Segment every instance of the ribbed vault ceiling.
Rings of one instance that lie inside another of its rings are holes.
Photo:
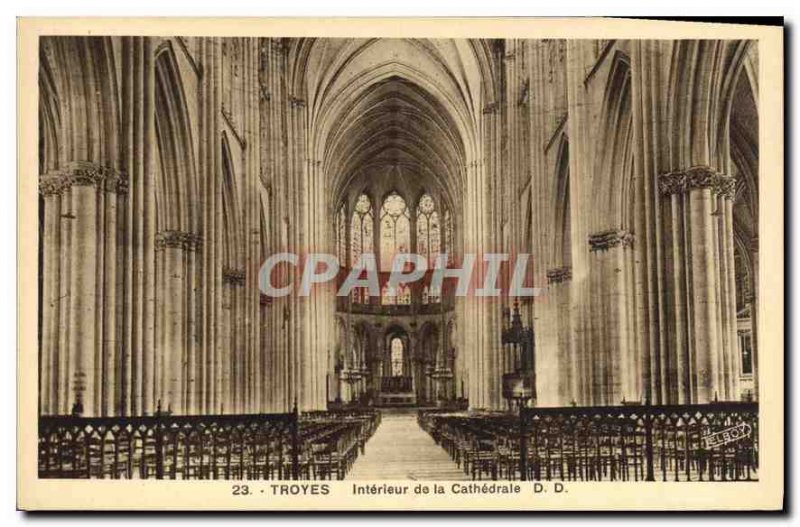
[[[343,112],[327,138],[325,158],[343,177],[339,179],[342,189],[354,183],[361,185],[372,174],[392,174],[383,169],[387,167],[404,167],[403,173],[417,174],[420,186],[437,186],[445,193],[455,192],[452,184],[458,180],[460,168],[464,163],[464,148],[452,117],[430,94],[411,82],[398,77],[393,77],[371,86]]]
[[[416,178],[418,187],[430,189],[435,187],[454,204],[461,196],[463,171],[478,132],[477,118],[486,102],[492,100],[491,52],[487,41],[477,40],[379,39],[298,39],[290,43],[290,60],[294,61],[291,87],[306,97],[315,155],[321,162],[335,198],[340,199],[352,185],[361,186],[372,178],[393,178],[402,172],[404,179]],[[392,181],[383,181],[381,187],[391,186]]]

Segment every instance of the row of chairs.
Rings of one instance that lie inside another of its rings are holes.
[[[524,425],[524,439],[519,415],[420,412],[418,422],[473,479],[520,479],[523,470],[527,480],[602,481],[636,481],[655,479],[665,481],[756,480],[758,463],[756,435],[709,449],[703,439],[731,422],[712,422],[701,419],[653,419],[646,422],[641,416],[617,415],[612,413],[580,414],[528,418]],[[520,445],[525,447],[523,456]]]
[[[515,420],[513,416],[485,413],[475,416],[460,413],[432,412],[419,412],[418,423],[440,445],[445,449],[453,460],[473,479],[513,479],[518,461],[519,435],[514,433]]]
[[[54,430],[40,437],[39,472],[41,477],[66,478],[146,479],[159,477],[165,479],[290,479],[292,471],[292,436],[289,423],[252,430],[223,427],[196,428],[191,430],[175,427],[140,429],[124,427],[113,429],[74,428],[70,430]]]
[[[300,477],[307,479],[343,479],[352,466],[359,454],[364,452],[367,440],[372,436],[380,422],[380,414],[376,412],[343,411],[321,415],[304,415],[301,419],[299,442],[301,446]]]
[[[172,419],[168,418],[143,424],[134,419],[106,419],[56,418],[51,425],[40,427],[39,448],[39,475],[44,478],[165,479],[293,479],[297,470],[299,478],[314,479],[342,479],[379,424],[380,413],[352,411],[348,413],[321,413],[311,416],[304,415],[296,422],[291,417],[243,416],[238,420],[229,418],[218,420],[211,416]]]

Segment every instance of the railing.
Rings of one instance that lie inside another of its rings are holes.
[[[342,312],[350,312],[356,314],[375,315],[398,316],[415,314],[422,315],[434,315],[452,311],[454,308],[454,302],[446,300],[440,302],[427,304],[417,303],[415,307],[410,304],[383,304],[378,302],[372,303],[349,302],[349,297],[337,297],[337,311]]]
[[[295,413],[200,416],[160,416],[87,418],[68,416],[43,416],[39,418],[39,478],[175,479],[318,479],[343,478],[379,423],[379,414],[369,413],[332,414],[323,412],[316,415],[299,416]]]
[[[453,414],[421,412],[418,418],[420,423],[463,469],[476,480],[485,476],[496,479],[591,481],[729,481],[756,480],[758,467],[758,405],[754,403],[714,403],[705,405],[632,406],[547,408],[523,408],[519,414]]]

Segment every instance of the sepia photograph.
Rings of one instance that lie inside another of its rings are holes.
[[[697,497],[696,509],[750,507],[740,494],[780,508],[783,497],[783,384],[782,235],[765,249],[763,235],[783,221],[782,116],[782,27],[729,26],[717,36],[702,24],[650,22],[655,29],[696,31],[667,38],[635,21],[588,35],[564,36],[572,24],[446,36],[446,31],[410,31],[407,37],[323,20],[299,37],[297,25],[251,20],[231,32],[168,23],[140,31],[118,24],[74,26],[28,20],[21,24],[27,64],[28,154],[20,159],[20,206],[28,209],[26,256],[28,323],[20,338],[20,399],[20,477],[48,493],[25,492],[31,508],[85,508],[56,491],[85,479],[81,489],[103,489],[102,508],[115,508],[113,495],[149,488],[181,494],[159,508],[204,508],[192,483],[225,501],[219,508],[302,508],[320,498],[311,508],[466,509],[500,499],[505,509],[578,508],[581,492],[652,493],[642,508],[680,508],[679,493],[722,493],[713,506]],[[128,495],[125,508],[151,507]],[[618,509],[638,507],[620,493]],[[662,495],[666,484],[677,490],[674,500]],[[769,303],[780,294],[779,318]]]

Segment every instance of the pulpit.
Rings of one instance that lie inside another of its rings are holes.
[[[527,406],[530,400],[535,405],[537,396],[536,389],[535,354],[534,332],[532,327],[523,326],[520,314],[518,301],[514,305],[513,315],[508,308],[504,309],[503,316],[504,326],[502,332],[502,341],[507,369],[502,378],[502,396],[507,401],[510,410]]]

